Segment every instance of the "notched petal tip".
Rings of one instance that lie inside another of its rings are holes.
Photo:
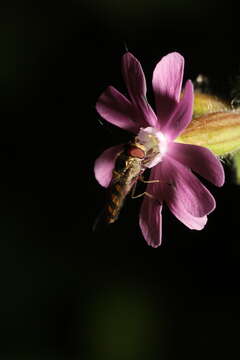
[[[125,130],[135,133],[137,132],[139,126],[135,122],[136,115],[133,106],[128,99],[112,86],[109,86],[100,96],[96,104],[96,109],[99,114],[108,122]]]
[[[172,202],[179,206],[183,203],[186,211],[195,217],[202,217],[208,214],[214,210],[216,205],[215,200],[211,193],[191,171],[189,168],[183,165],[172,157],[166,156],[162,163],[161,170],[161,180],[168,182],[172,182],[172,186],[165,186],[165,190],[163,194],[166,202],[170,207]]]
[[[225,178],[224,169],[221,162],[217,156],[212,153],[209,149],[200,146],[187,144],[177,143],[172,143],[169,149],[168,154],[175,159],[185,166],[190,168],[201,176],[215,185],[220,187],[224,184]]]
[[[128,52],[123,55],[122,60],[122,72],[125,83],[130,97],[133,103],[138,104],[139,100],[141,100],[142,97],[146,97],[146,82],[144,73],[141,65],[138,59],[129,52]]]
[[[157,112],[158,117],[162,131],[166,125],[167,126],[168,122],[175,110],[178,103],[180,99],[180,95],[182,87],[183,74],[184,68],[184,58],[180,54],[176,53],[170,53],[161,59],[156,66],[153,73],[152,84],[154,92]]]

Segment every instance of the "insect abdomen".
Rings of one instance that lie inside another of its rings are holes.
[[[106,208],[106,222],[110,224],[110,223],[114,223],[117,219],[119,215],[121,209],[125,198],[126,196],[126,192],[124,188],[125,186],[126,185],[118,183],[113,184],[110,189],[109,195],[109,199]]]

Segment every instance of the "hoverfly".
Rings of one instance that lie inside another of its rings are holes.
[[[156,139],[154,135],[148,134],[147,136],[150,140],[150,146],[145,144],[136,136],[133,140],[126,144],[121,151],[117,154],[110,184],[108,188],[107,195],[106,204],[99,216],[96,219],[93,225],[93,231],[95,230],[100,218],[102,223],[110,224],[115,222],[117,220],[127,195],[132,191],[131,198],[137,198],[143,195],[146,195],[153,199],[153,197],[150,193],[144,192],[136,196],[134,195],[137,183],[139,180],[145,183],[155,183],[160,181],[156,180],[145,181],[142,175],[147,168],[149,164],[155,157],[159,155]]]
[[[109,188],[108,199],[106,207],[106,215],[105,219],[108,224],[112,223],[116,221],[118,217],[123,204],[126,197],[141,176],[145,169],[144,165],[146,162],[146,150],[144,145],[140,144],[135,141],[128,143],[124,148],[123,151],[118,154],[116,159],[115,166],[111,183]]]
[[[142,176],[143,172],[147,169],[147,165],[153,160],[158,153],[154,145],[154,137],[150,134],[147,136],[151,137],[152,143],[152,147],[146,147],[144,144],[140,143],[138,137],[135,137],[134,140],[125,145],[122,151],[117,155],[112,178],[108,191],[108,197],[105,212],[105,220],[107,224],[114,223],[117,219],[126,197],[132,189],[132,198],[136,198],[145,195],[152,197],[150,193],[144,192],[136,196],[134,194],[137,183],[139,180],[145,183],[159,182],[159,180],[155,180],[145,181]]]

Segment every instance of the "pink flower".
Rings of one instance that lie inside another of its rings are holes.
[[[159,179],[161,182],[148,184],[146,191],[151,194],[153,198],[145,196],[140,211],[140,228],[147,243],[153,247],[161,245],[162,229],[162,217],[161,213],[163,202],[165,202],[173,214],[190,229],[202,230],[207,221],[207,215],[215,209],[215,200],[211,194],[195,175],[192,170],[217,186],[222,186],[224,182],[224,170],[218,159],[209,149],[199,146],[178,143],[174,141],[190,123],[192,117],[193,97],[193,87],[191,81],[187,81],[181,98],[182,83],[184,64],[184,59],[179,53],[171,53],[161,59],[154,70],[152,82],[156,105],[156,114],[146,100],[146,86],[145,77],[141,65],[131,53],[127,52],[122,59],[122,70],[129,97],[127,98],[112,86],[108,87],[101,95],[97,101],[96,108],[99,114],[107,121],[121,128],[132,132],[147,147],[150,133],[156,147],[156,155],[146,166],[151,169],[150,179]],[[124,145],[117,145],[106,150],[96,159],[94,171],[97,180],[103,187],[108,187],[111,182],[116,156]]]

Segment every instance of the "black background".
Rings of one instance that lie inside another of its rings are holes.
[[[238,216],[239,188],[233,184],[230,170],[226,165],[227,181],[221,190],[208,185],[217,202],[217,207],[204,230],[200,232],[188,230],[164,208],[163,243],[159,249],[148,248],[138,228],[138,213],[142,199],[127,201],[118,223],[92,234],[91,227],[104,202],[105,193],[95,180],[93,174],[94,160],[105,148],[127,140],[129,135],[109,125],[100,125],[95,108],[95,101],[107,85],[111,84],[124,91],[119,64],[126,47],[141,61],[149,86],[149,98],[152,102],[151,78],[154,67],[161,57],[172,51],[179,51],[186,58],[185,77],[193,79],[201,72],[210,78],[213,91],[226,97],[230,96],[232,84],[240,72],[239,30],[237,10],[230,1],[223,3],[207,1],[174,0],[164,1],[89,1],[73,0],[61,2],[26,1],[1,3],[0,22],[0,211],[0,299],[1,359],[82,359],[86,360],[105,359],[200,359],[231,358],[239,356],[239,294],[240,254]]]

